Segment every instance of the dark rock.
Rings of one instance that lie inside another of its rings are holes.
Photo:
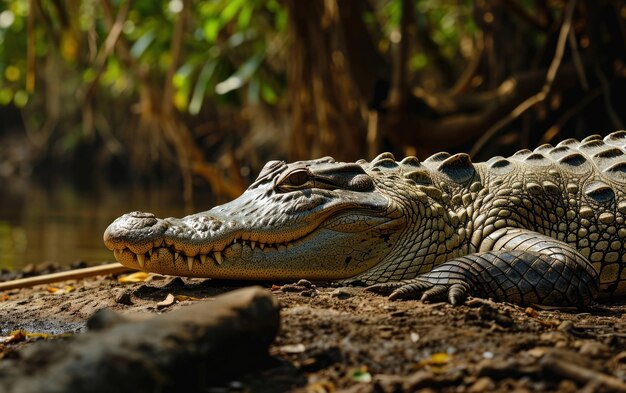
[[[115,299],[116,303],[126,305],[131,305],[133,304],[130,293],[127,291],[121,291],[119,292],[118,292]]]

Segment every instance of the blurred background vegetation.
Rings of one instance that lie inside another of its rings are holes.
[[[132,210],[152,211],[159,216],[181,216],[236,197],[250,183],[265,162],[272,159],[295,160],[331,155],[340,160],[370,159],[385,150],[422,159],[437,151],[470,151],[476,161],[543,143],[622,129],[626,114],[626,4],[621,0],[0,0],[0,272],[22,268],[28,272],[28,264],[101,262],[113,258],[101,243],[102,232],[115,217]]]
[[[331,154],[341,160],[368,159],[385,150],[422,159],[439,150],[472,152],[477,159],[561,139],[623,128],[626,111],[626,6],[623,1],[599,0],[263,0],[0,0],[0,183],[23,177],[50,183],[62,179],[90,188],[95,184],[164,184],[179,191],[190,201],[193,189],[204,188],[225,199],[238,195],[268,159],[296,160]]]

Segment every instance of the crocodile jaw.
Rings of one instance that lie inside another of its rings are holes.
[[[195,256],[188,256],[182,253],[173,251],[171,247],[156,247],[144,254],[136,254],[128,248],[114,250],[115,258],[125,266],[161,274],[222,279],[265,280],[293,280],[304,278],[315,280],[333,280],[352,277],[367,270],[384,258],[388,251],[373,247],[374,238],[358,241],[349,234],[324,229],[320,229],[314,233],[287,244],[270,245],[238,240],[231,243],[225,249]],[[372,249],[369,255],[354,250],[357,245]],[[138,259],[142,257],[142,263],[141,267]],[[329,254],[328,249],[334,250]]]
[[[404,224],[404,218],[391,208],[387,199],[371,193],[367,196],[351,195],[316,200],[311,209],[300,214],[296,213],[280,220],[261,219],[265,217],[278,217],[287,207],[277,203],[260,205],[269,207],[267,211],[250,209],[254,204],[254,195],[244,193],[241,197],[225,205],[180,219],[172,218],[160,219],[149,213],[135,212],[123,215],[112,223],[104,233],[104,243],[113,251],[116,259],[125,266],[162,274],[224,279],[291,280],[302,278],[321,280],[334,280],[355,276],[383,260],[390,250]],[[389,246],[379,247],[383,237]],[[250,211],[255,212],[256,220],[250,220]]]

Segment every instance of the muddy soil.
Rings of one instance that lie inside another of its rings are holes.
[[[605,303],[582,310],[542,310],[472,298],[466,305],[455,307],[443,303],[425,304],[418,301],[391,301],[357,287],[335,287],[302,281],[295,284],[264,286],[278,298],[281,305],[281,330],[270,350],[270,360],[251,372],[242,373],[236,378],[207,390],[212,392],[253,391],[334,392],[338,391],[363,392],[438,391],[459,392],[506,391],[529,392],[626,391],[626,301]],[[208,280],[151,276],[148,282],[120,283],[118,277],[106,276],[0,293],[0,363],[18,355],[23,348],[38,340],[62,338],[85,331],[87,319],[97,310],[105,307],[124,313],[163,313],[200,301],[211,301],[215,296],[247,284]],[[26,334],[11,334],[19,328]]]

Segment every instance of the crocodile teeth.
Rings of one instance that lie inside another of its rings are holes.
[[[260,243],[259,246],[261,249],[262,251],[265,247],[265,244],[264,243]]]
[[[147,251],[149,252],[148,253],[151,258],[153,251],[152,249],[151,249]]]
[[[202,264],[206,263],[207,255],[205,254],[201,254],[199,257]]]
[[[213,252],[214,257],[216,261],[220,266],[223,262],[221,252],[217,251],[215,252]]]
[[[179,252],[175,252],[174,255],[174,261],[178,258],[179,254]]]
[[[256,246],[256,242],[255,241],[251,241],[251,246],[252,250],[254,250]]]
[[[193,267],[194,257],[188,256],[187,257],[187,262],[189,270],[190,271],[191,271]]]
[[[145,258],[144,254],[136,254],[138,262],[141,268],[144,268],[145,262]]]

